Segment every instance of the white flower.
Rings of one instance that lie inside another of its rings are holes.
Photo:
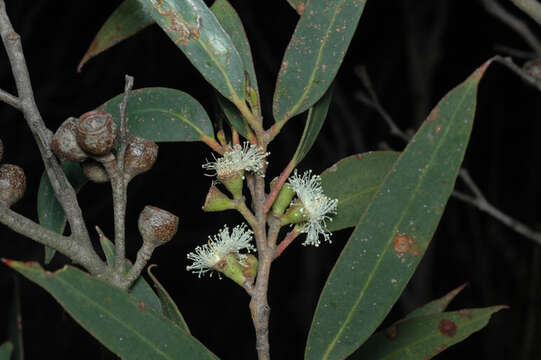
[[[227,225],[214,236],[209,236],[209,242],[201,246],[197,246],[194,252],[189,253],[186,257],[194,262],[190,265],[186,267],[187,270],[198,274],[199,278],[203,274],[210,271],[229,254],[234,254],[241,263],[246,258],[245,254],[240,253],[240,250],[246,249],[248,253],[252,251],[257,251],[251,243],[253,231],[247,229],[245,224],[234,227],[230,233]]]
[[[306,171],[302,176],[299,176],[296,169],[292,177],[290,177],[288,182],[295,192],[298,198],[302,203],[307,219],[301,230],[303,233],[307,233],[307,237],[303,245],[313,245],[317,247],[320,243],[319,234],[323,235],[323,239],[330,242],[330,232],[327,232],[326,221],[333,221],[328,214],[336,214],[337,210],[338,199],[332,199],[328,197],[323,193],[323,189],[321,185],[321,177],[318,175],[313,175],[311,170]]]
[[[265,158],[269,153],[265,153],[261,147],[245,142],[241,145],[237,144],[229,151],[223,154],[224,155],[213,162],[208,162],[202,166],[204,169],[214,171],[218,177],[226,177],[232,174],[242,171],[248,171],[253,172],[259,175],[263,175],[262,171],[265,165],[266,165]]]

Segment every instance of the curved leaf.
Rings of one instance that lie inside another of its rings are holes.
[[[128,120],[127,125],[129,134],[145,138],[157,142],[198,141],[205,137],[214,137],[212,124],[205,110],[200,103],[188,94],[175,89],[156,87],[139,89],[132,91],[127,109]],[[120,94],[97,108],[112,114],[117,124],[120,122],[118,105],[122,102],[124,94]]]
[[[275,121],[284,121],[308,109],[321,98],[332,82],[341,64],[363,11],[366,0],[312,0],[307,2],[304,12],[299,21],[285,53],[279,73],[273,101],[273,113]]]
[[[216,99],[219,107],[225,117],[230,125],[232,127],[242,136],[247,139],[249,138],[249,131],[251,130],[248,124],[240,112],[233,103],[232,103],[216,91]]]
[[[187,359],[216,359],[218,358],[193,337],[161,315],[145,306],[145,304],[128,294],[71,266],[66,266],[60,270],[53,273],[44,270],[36,263],[24,263],[15,261],[3,260],[11,267],[49,292],[78,323],[116,355],[128,359],[178,359],[180,354]]]
[[[373,335],[364,345],[348,359],[352,360],[370,359],[379,360],[429,359],[453,345],[458,343],[485,327],[494,313],[499,311],[507,306],[495,306],[479,309],[467,309],[451,312],[439,313],[426,316],[422,316],[401,322]]]
[[[415,317],[425,316],[440,313],[444,311],[452,300],[462,291],[467,284],[464,284],[454,289],[442,297],[438,299],[432,301],[426,304],[421,307],[416,309],[407,315],[404,319],[405,320],[411,319]]]
[[[333,87],[330,87],[322,98],[309,110],[306,121],[304,130],[292,160],[293,166],[298,165],[307,154],[315,142],[325,121],[332,98],[333,92]]]
[[[6,342],[0,345],[0,360],[10,360],[11,358],[11,354],[13,349],[13,345],[9,342]]]
[[[38,218],[41,225],[57,233],[63,234],[65,228],[66,220],[64,212],[61,206],[56,199],[54,191],[48,177],[47,173],[44,172],[41,178],[38,191],[37,204]],[[79,163],[67,162],[63,162],[62,167],[68,179],[75,190],[78,192],[87,181],[87,179],[83,173]],[[54,256],[55,250],[46,246],[45,249],[45,264],[49,263]]]
[[[484,64],[467,79],[444,97],[432,112],[402,153],[369,204],[330,274],[320,297],[309,334],[305,359],[344,359],[363,343],[383,320],[405,287],[422,257],[435,231],[453,187],[469,140],[474,118],[477,88],[481,77],[490,62]]]
[[[334,199],[338,199],[338,206],[337,213],[327,225],[328,231],[335,231],[355,226],[368,206],[373,196],[382,184],[385,177],[399,156],[398,152],[383,151],[379,152],[371,152],[353,155],[343,159],[333,165],[321,174],[322,186],[326,195]]]
[[[190,333],[188,326],[182,315],[179,310],[176,304],[170,296],[163,286],[152,273],[151,270],[156,265],[152,265],[147,268],[147,273],[151,278],[157,291],[163,310],[164,316],[175,323],[178,326],[182,328],[187,332]]]
[[[224,30],[214,15],[202,0],[138,0],[146,13],[151,15],[156,22],[187,57],[209,83],[215,87],[221,94],[233,102],[238,102],[244,100],[245,80],[243,62],[229,35]]]
[[[122,41],[134,35],[153,23],[154,21],[150,15],[146,14],[140,4],[135,0],[125,0],[109,17],[98,32],[79,64],[77,70],[80,72],[83,66],[92,58],[117,44]]]

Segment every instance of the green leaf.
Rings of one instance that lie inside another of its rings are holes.
[[[154,21],[151,16],[144,12],[141,5],[135,0],[125,0],[109,17],[96,35],[78,66],[78,71],[80,71],[87,61],[122,41],[134,35],[152,24]]]
[[[338,0],[334,1],[322,0],[312,0],[307,2],[304,12],[299,21],[285,53],[279,73],[273,101],[273,113],[275,121],[284,121],[307,110],[321,98],[331,84],[341,64],[364,8],[366,0]]]
[[[136,89],[131,94],[127,109],[128,120],[127,124],[129,134],[145,138],[157,142],[199,141],[205,137],[213,138],[214,134],[211,122],[205,110],[198,101],[189,95],[179,90],[159,87]],[[118,106],[125,95],[121,94],[101,105],[98,109],[108,112],[113,115],[115,122],[120,123]]]
[[[182,328],[187,332],[190,333],[188,326],[177,306],[173,300],[163,286],[152,273],[151,270],[156,265],[152,265],[147,268],[148,274],[152,280],[155,288],[158,294],[163,310],[164,316],[175,323],[178,326]]]
[[[302,16],[304,12],[306,5],[306,4],[308,0],[287,0],[288,3],[295,9],[298,14]]]
[[[343,159],[333,165],[327,169],[321,174],[322,182],[322,186],[326,195],[333,199],[338,199],[338,206],[337,213],[327,225],[329,231],[336,231],[357,225],[361,216],[366,209],[374,195],[381,185],[385,177],[398,157],[400,153],[387,151],[379,151],[353,155]]]
[[[235,10],[227,0],[216,0],[210,8],[223,28],[230,36],[234,46],[238,51],[248,78],[247,88],[249,88],[255,92],[256,104],[251,104],[259,108],[259,91],[250,45],[241,20]],[[246,99],[250,100],[249,95]]]
[[[240,55],[229,36],[209,9],[202,0],[138,0],[146,13],[151,15],[156,22],[187,57],[209,83],[213,86],[224,96],[235,103],[240,102],[244,99],[245,85],[245,79],[243,63]]]
[[[8,326],[8,337],[10,341],[13,345],[13,349],[12,360],[24,360],[23,332],[21,309],[20,290],[19,280],[18,276],[14,276],[14,282],[13,293],[11,305],[9,313]]]
[[[240,112],[233,103],[232,103],[216,91],[216,99],[219,106],[224,115],[230,125],[241,135],[245,138],[249,139],[249,135],[250,128],[248,124]]]
[[[44,172],[41,178],[38,191],[37,204],[38,218],[41,225],[57,233],[63,234],[66,223],[66,218],[63,209],[57,200],[53,189],[46,172]],[[62,167],[67,177],[75,191],[79,191],[87,181],[79,163],[63,162]],[[45,264],[49,263],[55,254],[55,250],[45,246]]]
[[[494,306],[480,309],[465,309],[460,311],[440,313],[417,317],[397,324],[372,336],[364,345],[348,359],[352,360],[371,359],[376,360],[383,359],[388,360],[429,359],[453,345],[458,343],[486,326],[494,313],[507,306]]]
[[[161,303],[161,301],[144,278],[141,275],[132,286],[129,292],[131,294],[141,301],[150,308],[159,313],[163,313]],[[114,244],[109,239],[104,236],[100,236],[100,243],[105,255],[107,263],[110,267],[114,262]],[[126,272],[133,266],[128,260],[126,263]]]
[[[454,186],[471,132],[474,117],[478,84],[490,61],[488,61],[462,83],[446,95],[431,113],[397,160],[368,206],[331,272],[320,297],[309,334],[305,359],[344,359],[363,343],[383,320],[405,287],[422,257],[435,231]]]
[[[0,360],[10,360],[11,358],[11,354],[13,349],[13,345],[9,342],[6,342],[0,345]]]
[[[180,354],[187,359],[218,359],[212,353],[193,337],[164,317],[160,314],[146,307],[141,301],[126,293],[71,266],[66,266],[60,270],[53,273],[44,270],[36,263],[25,263],[8,260],[3,260],[11,267],[42,287],[52,295],[77,322],[111,351],[120,357],[128,359],[178,359]]]
[[[403,320],[412,319],[410,318],[425,316],[440,313],[444,311],[452,300],[462,291],[467,284],[464,284],[454,289],[442,297],[438,299],[432,301],[426,304],[421,307],[416,309],[407,315]]]
[[[333,87],[331,86],[324,95],[314,106],[310,108],[306,121],[304,130],[292,160],[293,166],[298,165],[307,154],[315,142],[325,121],[332,98],[333,92]]]

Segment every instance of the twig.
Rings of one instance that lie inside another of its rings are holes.
[[[511,0],[516,6],[533,19],[540,25],[541,25],[541,3],[540,3],[536,0]]]
[[[21,110],[21,105],[19,99],[15,96],[1,89],[0,90],[0,101],[2,101],[18,110]]]
[[[96,253],[88,249],[85,244],[73,241],[68,237],[52,231],[17,213],[4,205],[0,205],[0,222],[4,224],[14,231],[35,241],[41,244],[51,247],[67,256],[76,263],[81,265],[94,275],[98,275],[105,274],[106,270],[105,265]]]
[[[291,243],[299,234],[299,232],[296,227],[292,230],[292,231],[288,233],[286,237],[281,241],[276,249],[274,256],[274,258],[275,258],[279,257],[282,253]]]
[[[529,45],[536,53],[539,56],[541,56],[541,43],[528,27],[525,22],[519,19],[511,14],[495,0],[481,0],[486,10],[493,15],[498,18],[507,25],[520,35]]]
[[[19,106],[40,150],[43,162],[56,196],[64,211],[74,236],[85,243],[87,247],[91,248],[90,238],[73,188],[67,179],[59,163],[50,150],[50,142],[52,138],[52,132],[45,126],[35,102],[28,71],[25,60],[20,37],[13,29],[5,8],[5,2],[0,0],[0,34],[9,59],[17,90]]]
[[[526,51],[500,44],[496,44],[494,47],[496,51],[504,53],[509,55],[515,58],[530,60],[534,59],[538,57],[536,53],[531,51]]]
[[[501,64],[505,66],[519,76],[523,81],[541,91],[541,81],[538,79],[532,76],[526,72],[514,63],[512,59],[508,57],[494,56],[494,61]]]
[[[129,288],[134,281],[138,278],[141,272],[146,265],[150,259],[155,248],[155,247],[148,244],[149,243],[144,243],[142,247],[138,250],[136,261],[135,263],[125,276],[126,288]]]
[[[272,206],[282,187],[285,182],[295,167],[295,165],[292,160],[281,173],[276,183],[269,194],[265,202],[264,207],[264,212],[267,213]]]
[[[541,245],[541,234],[533,230],[524,224],[504,213],[488,202],[479,188],[472,179],[467,170],[462,168],[459,173],[459,176],[472,192],[475,196],[473,197],[457,190],[453,191],[452,196],[462,201],[470,204],[487,213],[507,226],[516,232]],[[410,137],[399,129],[394,121],[382,107],[372,104],[371,106],[383,117],[385,118],[390,128],[395,128],[399,134],[393,133],[409,143]],[[494,60],[516,67],[511,60],[505,59],[498,56]],[[371,91],[372,97],[362,97],[366,101],[372,101],[373,98],[377,99],[375,92]],[[529,78],[532,77],[517,67],[520,74]],[[538,88],[541,92],[541,85],[537,83]]]

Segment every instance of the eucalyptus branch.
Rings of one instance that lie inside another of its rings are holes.
[[[0,89],[0,101],[2,101],[18,110],[21,110],[21,106],[20,101],[17,97],[11,94],[4,90]]]
[[[459,176],[472,192],[475,196],[473,197],[457,190],[453,191],[452,196],[459,200],[469,204],[483,211],[525,237],[541,245],[541,233],[536,232],[524,224],[506,214],[488,202],[480,189],[473,180],[465,168],[460,169]],[[368,105],[373,107],[385,120],[388,124],[398,130],[394,135],[396,135],[403,139],[405,135],[408,143],[410,139],[396,124],[393,120],[383,108],[375,103],[370,104],[373,98],[377,99],[375,92],[371,91],[371,97],[367,97],[361,94],[358,98],[368,102]],[[541,84],[532,77],[513,64],[512,60],[502,58],[496,55],[495,60],[508,66],[516,67],[519,74],[536,83],[541,92]],[[365,86],[370,83],[364,83]]]
[[[252,228],[256,227],[257,225],[257,220],[253,213],[250,210],[246,205],[244,197],[243,199],[235,200],[235,208],[244,218]]]
[[[81,265],[92,274],[98,276],[102,275],[106,273],[106,268],[104,263],[94,251],[91,247],[86,246],[86,244],[73,241],[73,237],[68,237],[52,231],[19,214],[5,206],[0,204],[0,222],[14,231],[39,243],[53,248],[68,257],[76,263]]]
[[[495,0],[481,0],[486,10],[493,15],[498,18],[504,23],[511,28],[521,36],[537,54],[537,56],[541,56],[541,43],[529,28],[525,22],[516,17],[511,14],[502,6]]]
[[[511,58],[507,57],[495,56],[494,61],[501,64],[505,66],[516,74],[526,83],[534,87],[539,91],[541,91],[541,81],[531,75],[515,64]]]
[[[282,187],[295,167],[295,162],[291,161],[281,173],[272,189],[267,198],[264,205],[264,212],[267,213],[272,206]]]
[[[294,229],[290,232],[287,235],[279,244],[276,249],[274,256],[274,260],[275,259],[280,256],[283,252],[292,242],[300,233],[297,228],[298,227],[294,227]]]
[[[536,0],[509,0],[513,3],[520,9],[525,13],[528,15],[540,25],[541,25],[541,4]]]
[[[127,288],[129,288],[134,281],[138,278],[141,272],[146,265],[150,259],[155,248],[155,247],[148,243],[144,243],[142,247],[138,250],[136,261],[128,272],[125,277]]]
[[[75,191],[67,179],[59,163],[50,150],[50,142],[52,138],[52,133],[45,125],[36,105],[22,47],[20,36],[14,30],[6,11],[4,1],[0,0],[0,34],[9,59],[18,94],[18,104],[39,148],[44,165],[56,196],[65,213],[71,229],[76,238],[90,245],[90,238],[77,200]]]

